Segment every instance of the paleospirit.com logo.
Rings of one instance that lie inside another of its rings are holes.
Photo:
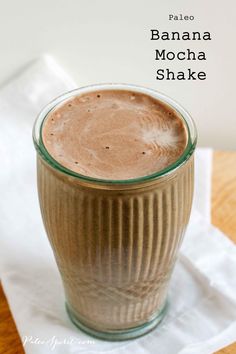
[[[45,346],[51,350],[51,351],[55,350],[58,346],[63,346],[61,345],[68,346],[77,345],[83,347],[88,346],[86,345],[91,345],[95,344],[94,340],[93,339],[83,340],[80,339],[75,337],[69,337],[59,338],[55,336],[54,336],[47,338],[42,338],[31,336],[23,336],[22,338],[22,342],[24,347],[27,345],[40,345]]]

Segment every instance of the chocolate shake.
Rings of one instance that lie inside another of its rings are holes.
[[[112,340],[133,338],[148,332],[158,324],[165,313],[168,284],[188,221],[191,209],[193,189],[193,154],[196,142],[196,132],[192,120],[184,110],[174,104],[168,104],[163,96],[154,91],[123,85],[121,89],[114,85],[105,85],[86,89],[79,89],[60,98],[45,109],[38,118],[34,132],[34,141],[38,154],[38,186],[41,209],[44,223],[64,285],[68,315],[76,325],[87,332],[98,337]]]
[[[78,173],[95,178],[114,180],[135,178],[152,174],[163,169],[176,161],[183,152],[187,143],[187,133],[182,118],[173,108],[154,98],[145,94],[122,90],[122,91],[109,90],[105,91],[96,91],[72,98],[54,109],[48,116],[43,127],[43,141],[46,148],[52,157],[65,167]]]

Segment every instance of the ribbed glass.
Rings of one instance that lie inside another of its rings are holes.
[[[39,133],[43,123],[43,119],[35,125],[34,141],[38,152],[37,162],[39,199],[44,223],[62,278],[65,290],[69,315],[78,326],[92,334],[108,339],[123,339],[135,337],[152,329],[160,320],[164,313],[169,281],[190,215],[193,191],[193,153],[196,142],[196,131],[193,123],[188,115],[183,115],[183,109],[181,113],[188,129],[188,144],[184,153],[177,162],[166,171],[128,181],[114,181],[98,180],[77,174],[66,170],[45,153]],[[135,89],[127,85],[119,85],[124,89]],[[159,94],[152,90],[152,95],[156,95],[160,99]],[[103,85],[108,89],[116,85]],[[146,93],[147,89],[135,88]]]

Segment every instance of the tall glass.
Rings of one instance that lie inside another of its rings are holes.
[[[130,85],[107,84],[91,86],[74,90],[61,96],[49,104],[40,114],[35,123],[33,134],[37,155],[38,193],[44,225],[64,284],[67,311],[71,319],[78,327],[95,336],[111,340],[131,339],[152,330],[161,320],[165,314],[168,285],[175,264],[179,249],[190,215],[193,192],[193,157],[196,144],[196,128],[189,114],[175,102],[154,90]],[[45,118],[52,109],[68,98],[96,90],[106,90],[106,89],[131,91],[144,93],[163,101],[179,112],[185,125],[188,137],[186,149],[177,161],[163,170],[147,176],[126,180],[102,180],[81,175],[62,166],[50,156],[42,141],[42,131]]]

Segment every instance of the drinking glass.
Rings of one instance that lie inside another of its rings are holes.
[[[33,128],[33,137],[37,155],[37,171],[39,200],[44,224],[64,286],[67,312],[74,324],[91,335],[108,340],[120,340],[134,338],[150,331],[160,322],[167,310],[167,292],[170,279],[190,215],[193,192],[193,162],[197,136],[195,124],[188,113],[178,104],[171,99],[156,91],[141,87],[123,84],[105,84],[80,88],[64,94],[47,105],[39,115]],[[175,109],[179,114],[185,126],[187,134],[187,144],[183,153],[174,163],[162,170],[147,176],[124,180],[103,180],[82,175],[64,167],[49,154],[43,143],[42,132],[45,119],[51,110],[72,97],[98,90],[110,90],[127,90],[146,94],[158,99]]]

